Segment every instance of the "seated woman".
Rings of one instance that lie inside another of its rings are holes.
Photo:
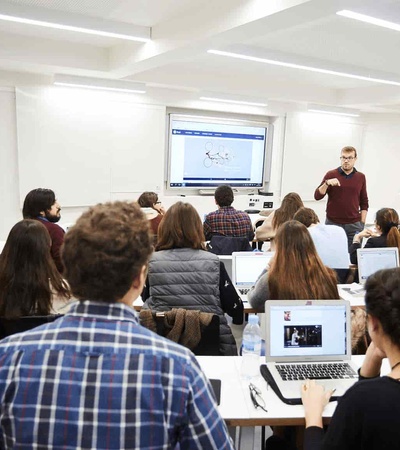
[[[153,216],[149,218],[149,221],[152,233],[153,233],[155,243],[157,240],[158,228],[161,221],[165,213],[165,209],[158,200],[158,196],[155,192],[151,192],[145,191],[147,192],[142,193],[138,199],[138,204],[143,208],[150,208],[154,210],[154,218]]]
[[[236,343],[225,317],[225,312],[233,318],[233,323],[240,325],[243,321],[243,304],[231,282],[223,264],[217,256],[205,250],[203,228],[201,220],[196,210],[189,203],[177,202],[166,213],[160,225],[156,250],[150,259],[146,286],[142,294],[144,304],[143,308],[161,311],[167,311],[173,308],[182,308],[198,310],[219,315],[220,321],[220,350],[222,355],[237,355]]]
[[[0,257],[0,317],[11,319],[33,315],[48,315],[55,312],[53,308],[53,300],[57,296],[64,300],[70,298],[69,288],[59,273],[51,256],[51,241],[49,233],[42,223],[35,220],[26,219],[19,222],[12,228]]]
[[[255,233],[256,240],[263,240],[272,239],[271,250],[275,250],[274,238],[277,230],[280,225],[285,222],[292,219],[295,213],[304,205],[299,195],[293,192],[288,194],[283,198],[281,206],[270,214],[268,216],[260,226],[256,228]]]
[[[361,242],[363,237],[368,238],[364,248],[396,247],[400,249],[400,233],[398,229],[399,223],[399,217],[396,211],[391,208],[382,208],[376,213],[375,226],[377,233],[375,233],[369,229],[365,229],[361,232],[355,235],[353,239],[353,242],[350,248],[350,259],[352,264],[357,264],[357,249],[361,248]]]
[[[323,264],[317,252],[310,234],[303,224],[294,220],[290,220],[281,225],[276,234],[276,252],[270,263],[270,268],[263,271],[255,285],[248,294],[248,300],[251,306],[263,313],[265,301],[272,299],[278,300],[289,299],[339,299],[335,272]]]
[[[333,392],[325,392],[322,386],[308,380],[302,388],[302,398],[305,411],[306,427],[304,441],[304,450],[335,449],[367,449],[376,450],[397,448],[400,437],[399,417],[400,411],[400,268],[379,271],[369,277],[366,283],[366,292],[365,299],[368,331],[372,340],[359,373],[360,381],[347,391],[338,404],[325,436],[322,427],[322,412]],[[387,376],[380,377],[381,362],[387,356],[391,370]]]

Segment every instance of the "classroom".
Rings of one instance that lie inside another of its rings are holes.
[[[116,200],[136,200],[143,191],[155,191],[167,210],[178,201],[190,202],[202,218],[216,208],[212,188],[173,186],[171,146],[173,121],[190,118],[212,124],[255,127],[266,130],[262,184],[255,187],[242,185],[235,192],[234,207],[241,210],[277,209],[288,192],[298,192],[307,207],[315,210],[321,222],[325,221],[326,200],[316,201],[313,194],[327,171],[339,166],[340,151],[345,146],[354,146],[358,153],[356,168],[366,175],[369,203],[366,225],[372,226],[378,209],[388,206],[400,212],[400,192],[398,180],[400,128],[400,60],[396,57],[400,42],[400,5],[392,0],[233,0],[68,0],[53,2],[46,0],[0,0],[0,203],[3,209],[0,224],[0,243],[5,241],[12,226],[22,218],[21,210],[26,194],[37,187],[52,188],[62,208],[61,225],[69,228],[89,206]],[[226,375],[238,368],[230,363],[218,369]],[[299,424],[303,417],[297,408],[290,424]],[[248,408],[232,403],[222,405],[228,411]],[[217,375],[216,369],[204,361],[210,376]],[[207,152],[204,166],[215,163]],[[238,166],[243,167],[247,161],[238,159]],[[261,424],[255,414],[252,424]]]

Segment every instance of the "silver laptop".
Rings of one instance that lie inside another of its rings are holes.
[[[275,300],[266,302],[265,306],[266,334],[266,365],[285,399],[297,399],[301,397],[301,385],[308,379],[315,379],[325,385],[325,389],[336,389],[334,396],[342,396],[346,390],[358,380],[357,368],[351,360],[351,319],[350,302],[342,300]]]
[[[274,252],[232,252],[232,282],[242,300],[246,301],[248,292],[255,284],[260,274],[267,266],[274,255]]]
[[[368,277],[377,271],[383,269],[395,268],[399,267],[399,257],[398,248],[394,247],[386,247],[380,248],[357,249],[358,272],[360,284],[365,284]]]

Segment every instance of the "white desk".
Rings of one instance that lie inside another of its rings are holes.
[[[221,402],[218,409],[228,426],[236,426],[243,427],[238,449],[245,443],[247,448],[253,448],[254,440],[254,426],[289,425],[305,425],[303,405],[286,405],[276,396],[272,389],[267,387],[267,384],[261,375],[252,381],[257,386],[261,389],[263,399],[265,400],[267,412],[255,409],[251,400],[247,381],[242,380],[240,375],[241,363],[241,357],[213,356],[198,356],[197,358],[203,370],[208,378],[221,379]],[[326,407],[323,414],[324,423],[329,423],[338,402],[330,402]],[[364,356],[352,356],[358,368],[361,366]],[[265,357],[260,357],[260,364],[265,364]]]
[[[359,284],[354,283],[352,284],[339,284],[337,285],[339,293],[340,299],[349,301],[352,308],[361,307],[365,308],[365,301],[363,292],[359,293],[353,293],[352,290],[356,290],[360,288]]]

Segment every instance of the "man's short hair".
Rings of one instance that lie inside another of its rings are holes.
[[[54,191],[50,189],[40,188],[32,190],[26,195],[24,202],[22,211],[24,219],[34,219],[38,217],[42,211],[50,210],[52,206],[56,200]]]
[[[234,197],[233,191],[231,187],[228,185],[220,185],[215,191],[214,197],[216,202],[220,207],[229,206],[233,203]]]
[[[293,218],[293,220],[297,220],[303,224],[308,228],[311,224],[315,224],[319,223],[319,219],[317,215],[313,209],[304,207],[301,207],[295,214]]]
[[[137,203],[118,202],[95,205],[83,214],[65,236],[62,258],[64,263],[65,269],[64,275],[68,282],[74,296],[81,300],[90,300],[114,303],[123,297],[131,287],[133,282],[140,274],[143,266],[146,265],[152,252],[152,238],[150,234],[148,222]]]
[[[346,146],[342,148],[341,153],[350,153],[354,152],[354,157],[357,158],[357,151],[354,147],[350,146]]]
[[[138,202],[141,207],[153,207],[153,205],[157,203],[158,199],[158,195],[154,192],[147,191],[142,193],[138,199]]]

